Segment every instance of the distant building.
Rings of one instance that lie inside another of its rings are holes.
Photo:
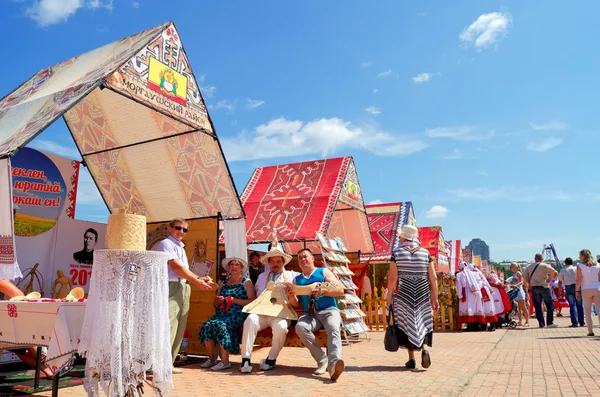
[[[471,249],[472,255],[481,255],[481,260],[485,260],[489,262],[490,260],[489,246],[482,239],[476,238],[471,240],[467,247],[470,251]]]

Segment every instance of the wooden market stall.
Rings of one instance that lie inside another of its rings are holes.
[[[247,244],[268,243],[273,229],[276,228],[278,237],[287,253],[296,254],[300,248],[309,248],[316,255],[317,263],[323,263],[321,244],[317,236],[319,233],[327,238],[338,238],[348,250],[343,253],[351,262],[358,263],[361,252],[374,253],[374,248],[359,182],[353,158],[343,157],[256,168],[241,198],[246,215]],[[299,270],[295,259],[287,268],[293,270]],[[348,288],[353,288],[349,282]]]
[[[150,249],[158,239],[166,236],[166,222],[174,218],[190,219],[190,232],[184,241],[188,257],[205,270],[217,261],[218,220],[244,218],[244,212],[212,122],[178,32],[172,21],[160,25],[41,70],[0,101],[0,158],[10,157],[57,119],[62,116],[82,158],[81,164],[87,167],[108,209],[113,214],[125,206],[146,218]],[[192,308],[188,330],[191,337],[191,352],[201,351],[196,339],[200,324],[215,311],[209,303],[214,293],[198,291],[192,288]]]

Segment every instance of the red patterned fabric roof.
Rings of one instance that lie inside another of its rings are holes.
[[[267,242],[273,227],[277,228],[280,241],[301,240],[315,240],[317,231],[326,234],[341,191],[343,182],[349,165],[352,161],[351,156],[265,167],[256,169],[241,199],[246,213],[247,242]]]
[[[398,226],[400,209],[401,203],[397,202],[396,203],[376,204],[367,205],[366,208],[370,230],[374,245],[375,250],[375,254],[361,254],[361,261],[376,262],[387,262],[391,259],[394,242],[396,238]]]
[[[418,227],[420,243],[422,247],[427,249],[434,260],[436,271],[441,272],[449,272],[449,264],[442,232],[442,228],[439,226],[430,226],[428,227]]]

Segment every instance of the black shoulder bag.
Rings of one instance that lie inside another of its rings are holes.
[[[397,328],[393,312],[393,302],[390,308],[390,314],[386,317],[387,322],[387,326],[385,335],[384,340],[384,344],[385,350],[390,352],[394,352],[398,351],[399,347],[398,340],[398,328]],[[392,322],[390,325],[390,319],[391,318]]]

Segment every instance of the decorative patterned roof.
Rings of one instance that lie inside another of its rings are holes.
[[[225,218],[242,218],[244,213],[225,159],[176,27],[171,21],[43,69],[0,101],[0,157],[10,156],[24,146],[58,118],[63,116],[83,158],[108,208],[113,213],[130,203],[130,209],[146,217],[148,222],[162,222],[178,217],[192,219],[221,216]]]
[[[416,224],[413,210],[411,202],[394,202],[396,203],[376,204],[367,205],[366,207],[371,235],[373,239],[375,250],[374,254],[365,253],[361,255],[361,262],[379,263],[384,262],[389,262],[392,256],[393,249],[398,246],[399,242],[398,236],[403,226],[407,224]]]

